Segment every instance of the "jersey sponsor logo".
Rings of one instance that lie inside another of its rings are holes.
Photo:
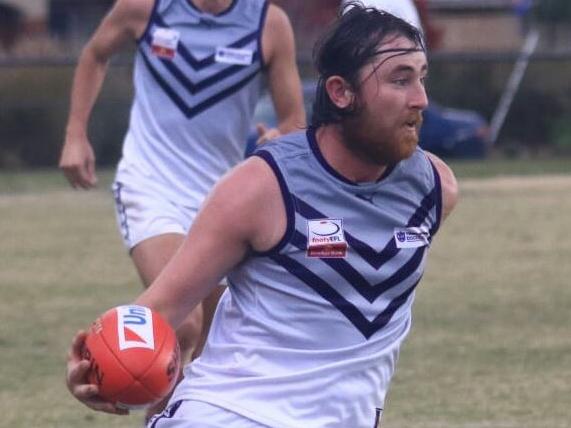
[[[160,58],[171,59],[175,57],[177,48],[180,38],[180,32],[169,28],[156,28],[152,34],[151,49],[152,53]]]
[[[394,236],[397,248],[416,248],[424,246],[429,245],[429,233],[426,227],[410,227],[406,228],[394,228]]]
[[[122,350],[134,348],[139,348],[154,349],[154,338],[152,312],[146,307],[132,305],[130,306],[121,306],[117,308],[117,321],[119,344],[119,349]]]
[[[307,257],[322,258],[345,258],[347,253],[348,246],[344,236],[342,219],[321,219],[317,220],[308,220],[308,236]]]
[[[251,65],[253,61],[253,56],[254,52],[249,49],[245,49],[222,47],[217,47],[215,55],[215,62],[220,63],[238,65],[245,65],[243,66]]]

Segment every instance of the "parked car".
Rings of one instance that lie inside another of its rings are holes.
[[[474,111],[443,107],[431,101],[423,114],[424,121],[420,133],[419,146],[439,156],[446,158],[484,158],[488,151],[489,144],[488,140],[489,132],[488,123],[482,115]],[[263,123],[270,127],[275,127],[277,123],[276,115],[270,95],[266,93],[258,103],[254,115],[254,124]],[[303,81],[302,86],[304,103],[307,116],[307,122],[310,123],[316,85],[315,81]],[[246,152],[246,156],[250,155],[255,148],[258,135],[254,127],[248,136]]]

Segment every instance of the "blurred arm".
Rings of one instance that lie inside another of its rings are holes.
[[[133,41],[145,30],[152,8],[152,0],[118,0],[103,20],[94,34],[84,48],[80,56],[74,75],[71,93],[70,108],[66,129],[66,134],[59,164],[71,185],[75,188],[79,187],[87,189],[95,185],[97,180],[95,173],[95,156],[87,135],[88,122],[95,102],[100,92],[107,71],[108,63],[111,57],[128,43]]]
[[[268,10],[268,14],[263,32],[262,42],[264,57],[266,61],[269,87],[277,115],[278,121],[277,129],[268,130],[262,123],[257,127],[261,137],[259,143],[302,128],[306,126],[305,113],[300,79],[296,61],[295,41],[290,21],[284,11],[271,3]]]
[[[446,163],[434,154],[425,151],[431,161],[440,175],[442,191],[442,221],[444,221],[453,210],[458,202],[459,192],[458,184],[454,173]]]

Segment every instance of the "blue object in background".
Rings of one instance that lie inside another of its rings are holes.
[[[432,102],[423,113],[424,121],[420,133],[419,146],[443,158],[457,158],[476,159],[486,157],[489,145],[488,140],[489,127],[487,122],[480,114],[473,111],[442,107]]]

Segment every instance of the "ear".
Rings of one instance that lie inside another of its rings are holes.
[[[333,104],[342,109],[346,108],[352,105],[355,95],[350,84],[346,80],[339,76],[331,76],[326,80],[325,84],[325,88]]]

